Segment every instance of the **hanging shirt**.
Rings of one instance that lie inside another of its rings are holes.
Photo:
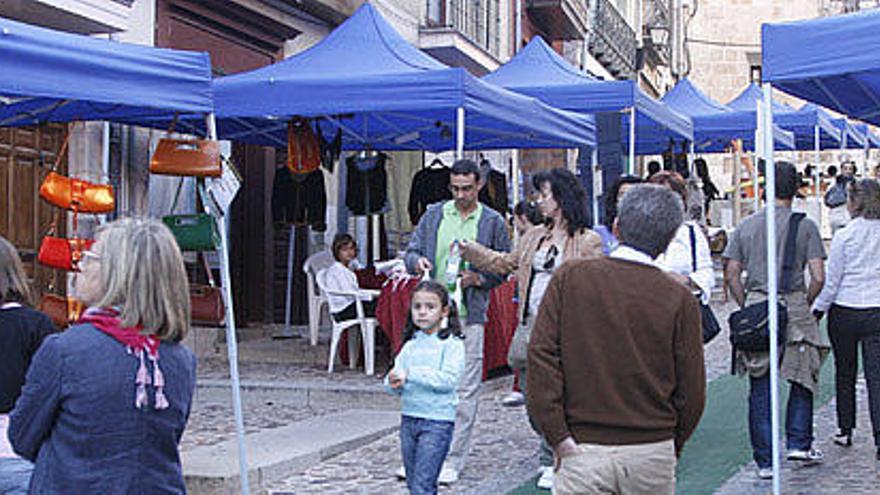
[[[456,208],[454,201],[447,201],[443,206],[443,215],[437,235],[437,244],[434,262],[435,270],[435,280],[444,281],[451,244],[455,241],[466,240],[470,242],[476,242],[479,222],[484,206],[478,202],[475,210],[463,218]],[[467,315],[467,309],[463,303],[459,309],[459,314],[462,318]]]
[[[346,159],[346,205],[354,215],[364,215],[380,213],[387,204],[387,173],[385,167],[388,156],[382,152],[374,156],[362,158],[352,155]]]

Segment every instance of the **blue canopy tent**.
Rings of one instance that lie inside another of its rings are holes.
[[[842,133],[837,123],[827,112],[816,106],[805,106],[798,110],[774,100],[772,101],[775,124],[780,127],[793,133],[797,150],[813,150],[817,152],[822,149],[837,148],[843,144]],[[763,101],[763,92],[757,84],[751,82],[738,96],[729,102],[728,106],[736,110],[756,109],[758,102]]]
[[[293,116],[314,117],[323,133],[344,130],[343,145],[344,149],[423,150],[435,151],[473,149],[536,148],[565,148],[595,144],[595,127],[592,118],[555,109],[535,99],[519,95],[479,80],[464,69],[447,67],[411,45],[394,30],[374,7],[366,2],[347,20],[315,46],[271,66],[217,79],[214,86],[219,131],[221,138],[265,145],[286,146],[287,121]]]
[[[46,29],[0,18],[0,126],[21,126],[52,122],[104,120],[133,124],[166,125],[181,114],[204,119],[206,129],[213,130],[211,66],[208,54],[155,48],[100,39]],[[219,250],[226,320],[226,332],[243,494],[248,492],[243,420],[237,363],[237,348],[229,266],[227,229],[220,228],[221,246]],[[222,217],[217,220],[223,226]]]
[[[691,118],[694,126],[694,145],[695,151],[707,153],[723,152],[728,148],[731,140],[742,139],[744,149],[754,149],[755,133],[757,126],[757,113],[754,109],[750,111],[735,111],[709,97],[698,88],[687,78],[683,78],[661,100],[672,108],[672,109]],[[773,138],[780,147],[791,149],[795,145],[793,135],[774,126]]]
[[[169,120],[177,113],[205,116],[213,112],[210,60],[208,54],[156,48],[118,42],[61,32],[0,18],[0,109],[0,126],[30,125],[45,122],[64,122],[80,120],[110,120],[122,122]]]
[[[762,60],[763,82],[772,83],[776,88],[803,99],[829,108],[851,117],[880,125],[880,59],[876,55],[880,49],[880,10],[869,10],[856,13],[803,21],[762,25]]]
[[[880,148],[880,137],[870,128],[868,124],[860,123],[853,123],[854,126],[857,132],[864,136],[866,140],[866,148]]]
[[[558,108],[584,113],[625,112],[623,124],[630,131],[623,133],[632,159],[637,154],[655,154],[667,148],[669,139],[691,141],[693,137],[693,128],[689,119],[644,93],[633,80],[600,81],[578,70],[546,44],[540,36],[536,36],[522,51],[497,70],[483,77],[483,80],[517,92],[538,98]]]

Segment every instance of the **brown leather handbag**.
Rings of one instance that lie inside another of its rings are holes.
[[[51,235],[46,235],[42,240],[37,259],[43,265],[62,270],[73,271],[79,271],[78,264],[82,257],[82,252],[87,250],[94,244],[94,240],[88,239],[73,238],[69,239],[56,237]]]
[[[40,303],[39,309],[49,317],[57,327],[63,329],[79,320],[85,308],[84,304],[76,299],[71,297],[66,297],[54,294],[44,294]]]
[[[220,177],[222,173],[219,145],[218,141],[193,139],[172,139],[166,138],[160,140],[150,162],[150,172],[156,174],[182,176],[209,177]]]
[[[195,284],[190,284],[191,320],[193,324],[204,326],[222,326],[225,322],[225,309],[223,298],[222,289],[217,287],[211,270],[207,260],[203,254],[198,254],[205,269],[209,285]]]

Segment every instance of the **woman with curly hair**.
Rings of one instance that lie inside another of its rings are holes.
[[[538,192],[537,203],[539,210],[547,220],[547,224],[534,226],[522,236],[511,253],[499,253],[473,242],[461,243],[463,258],[478,269],[504,275],[515,272],[517,280],[520,305],[520,324],[515,333],[508,355],[508,363],[516,370],[520,370],[521,387],[527,395],[527,385],[525,381],[526,352],[532,326],[545,291],[554,272],[564,261],[581,258],[596,258],[602,256],[602,245],[599,235],[591,230],[585,190],[576,176],[569,170],[559,168],[539,172],[533,176],[532,182]],[[540,457],[542,475],[538,482],[540,489],[552,486],[553,465],[552,450],[542,441]]]

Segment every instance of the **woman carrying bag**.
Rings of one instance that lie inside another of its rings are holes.
[[[565,261],[581,258],[597,258],[603,255],[600,236],[591,230],[585,191],[579,180],[568,170],[559,168],[540,172],[533,177],[533,184],[538,191],[537,204],[548,223],[528,229],[510,253],[495,252],[476,243],[462,243],[462,257],[478,269],[504,275],[515,272],[517,278],[520,306],[520,324],[514,335],[508,355],[508,361],[512,368],[519,370],[523,392],[527,394],[527,385],[524,379],[528,345],[531,329],[546,288],[555,270]],[[552,487],[553,463],[552,451],[542,439],[540,454],[541,477],[538,482],[539,489]]]

